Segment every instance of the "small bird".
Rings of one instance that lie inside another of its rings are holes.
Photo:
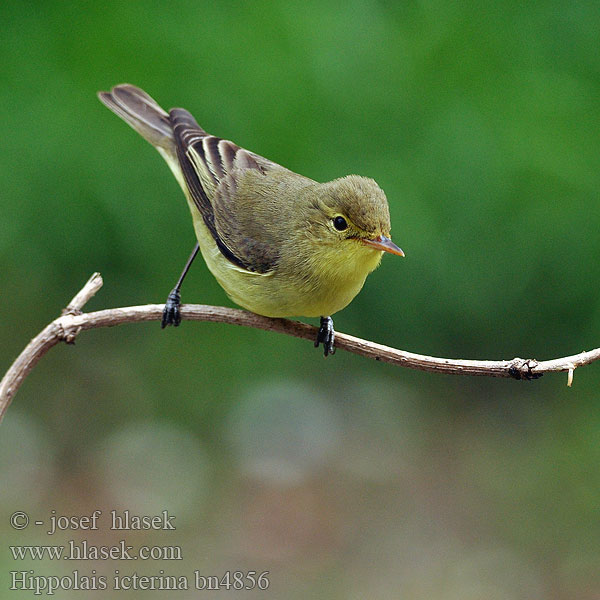
[[[335,352],[335,333],[331,315],[347,306],[362,288],[368,274],[378,266],[384,252],[404,256],[403,251],[391,241],[389,208],[386,196],[374,180],[352,174],[326,183],[318,183],[224,139],[209,134],[200,127],[188,111],[177,107],[166,112],[144,91],[130,84],[122,84],[98,95],[100,100],[154,146],[166,161],[185,194],[193,219],[197,243],[176,285],[167,298],[161,326],[180,324],[181,283],[199,250],[210,270],[232,301],[255,313],[270,317],[321,317],[315,345],[323,344],[325,356]]]

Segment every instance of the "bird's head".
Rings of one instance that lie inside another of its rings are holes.
[[[321,192],[318,196],[319,202],[314,217],[320,227],[319,236],[323,245],[339,247],[343,253],[361,254],[366,251],[368,255],[380,258],[383,252],[404,256],[403,251],[390,240],[390,218],[388,204],[385,194],[373,179],[354,175],[350,175],[321,185]]]

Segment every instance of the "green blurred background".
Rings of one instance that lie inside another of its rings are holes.
[[[105,285],[86,309],[164,302],[195,241],[185,198],[158,153],[96,100],[95,92],[125,81],[142,86],[165,107],[186,106],[206,129],[322,182],[352,172],[375,178],[389,197],[394,240],[407,252],[404,261],[387,256],[353,303],[334,318],[338,330],[423,354],[464,358],[559,357],[600,344],[600,135],[599,3],[391,1],[108,2],[4,2],[1,9],[2,215],[0,222],[0,362],[3,372],[30,339],[55,317],[94,270],[103,273]],[[600,462],[599,365],[579,369],[569,390],[563,373],[532,382],[444,376],[404,370],[340,352],[327,360],[307,342],[234,326],[186,322],[178,329],[162,331],[157,322],[84,332],[74,346],[58,345],[34,368],[11,406],[0,431],[1,597],[8,597],[9,571],[33,569],[37,575],[103,572],[220,575],[233,570],[270,570],[270,598],[465,600],[600,599]],[[50,514],[85,515],[96,509],[176,514],[177,532],[65,532],[48,537],[40,527],[12,531],[7,516],[20,509],[47,523]],[[7,544],[53,544],[86,538],[90,544],[181,545],[183,562],[14,561]],[[184,285],[184,302],[232,305],[200,261]],[[192,592],[145,592],[156,598],[196,598]],[[106,591],[102,598],[141,597],[143,592]],[[87,597],[85,592],[62,592],[55,597]]]

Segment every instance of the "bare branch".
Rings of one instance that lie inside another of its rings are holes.
[[[22,382],[41,357],[52,347],[62,341],[72,343],[77,335],[84,330],[137,322],[161,320],[164,304],[156,304],[108,309],[89,313],[80,313],[83,306],[102,286],[102,277],[96,272],[64,310],[62,316],[53,321],[30,342],[11,366],[0,383],[0,421]],[[600,359],[600,348],[570,356],[544,361],[516,358],[506,361],[487,361],[437,358],[396,349],[336,331],[336,348],[380,361],[418,370],[455,374],[500,377],[531,380],[550,372],[568,372],[568,386],[571,386],[575,369]],[[181,311],[182,319],[226,323],[280,333],[314,341],[318,328],[301,322],[264,317],[239,309],[201,305],[183,305]]]
[[[62,312],[63,315],[70,314],[81,314],[81,310],[103,285],[103,280],[99,272],[94,272],[84,286],[75,296]]]

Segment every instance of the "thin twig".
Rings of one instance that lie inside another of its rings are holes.
[[[99,272],[93,273],[84,286],[75,296],[62,312],[63,315],[70,314],[81,314],[81,310],[103,285],[103,280]]]
[[[161,320],[164,304],[156,304],[108,309],[89,313],[81,313],[81,309],[102,285],[102,277],[96,272],[64,310],[62,315],[47,326],[29,343],[9,369],[0,383],[0,421],[23,380],[40,358],[52,347],[62,341],[72,343],[77,335],[84,330],[136,322]],[[517,358],[501,361],[487,361],[437,358],[396,349],[336,331],[336,348],[380,361],[418,370],[455,374],[500,377],[531,380],[550,372],[568,372],[568,386],[571,386],[574,369],[600,359],[600,348],[570,356],[544,361]],[[202,305],[182,305],[182,319],[227,323],[281,333],[314,341],[318,328],[301,322],[264,317],[239,309]]]

